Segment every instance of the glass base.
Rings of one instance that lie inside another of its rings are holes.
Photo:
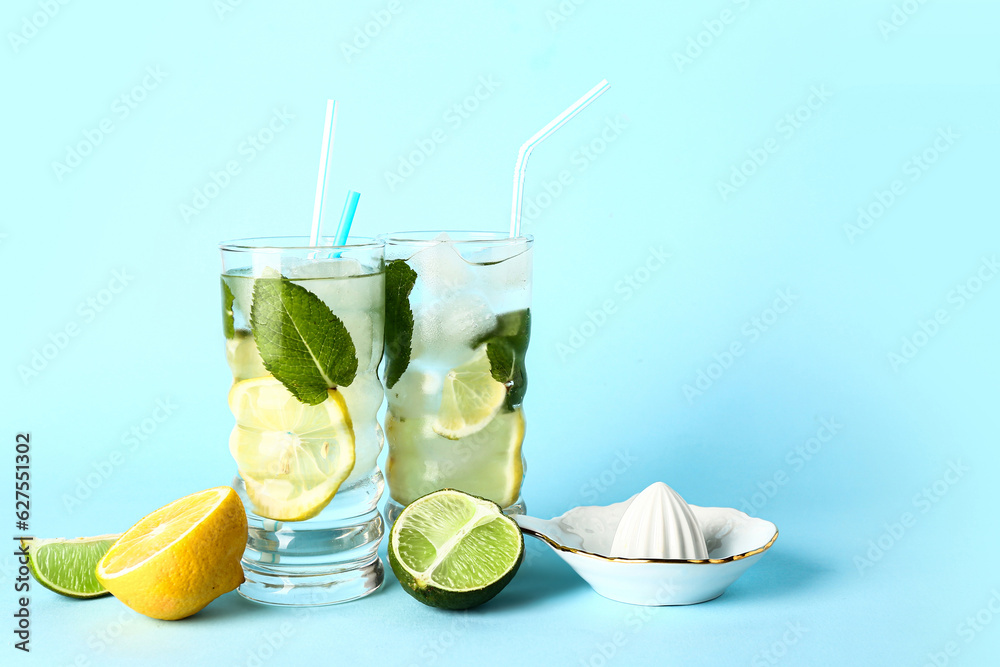
[[[332,605],[357,599],[366,596],[379,588],[384,578],[384,569],[381,560],[376,556],[374,561],[362,566],[355,564],[347,565],[343,570],[331,572],[318,568],[282,568],[271,571],[244,559],[242,563],[246,580],[238,589],[238,593],[245,598],[263,604],[298,607]]]
[[[375,507],[382,485],[381,473],[376,472],[372,480],[364,480],[338,493],[333,502],[316,517],[305,521],[283,522],[261,517],[253,512],[242,480],[237,474],[233,483],[247,510],[249,536],[242,562],[246,580],[237,591],[245,598],[265,604],[295,607],[329,605],[352,600],[368,595],[379,588],[384,578],[384,568],[377,552],[384,530],[383,519]]]
[[[388,497],[383,510],[385,517],[386,525],[391,528],[396,519],[403,510],[405,506],[398,503],[390,497]],[[522,496],[519,496],[515,503],[503,509],[504,514],[511,516],[522,515],[526,514],[526,505]]]

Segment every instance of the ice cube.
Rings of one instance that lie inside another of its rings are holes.
[[[488,295],[493,312],[502,313],[527,308],[530,301],[530,291],[532,272],[532,252],[530,248],[522,248],[522,251],[496,263],[473,266],[476,283]]]
[[[342,258],[324,258],[312,260],[300,260],[293,262],[286,261],[284,275],[292,280],[322,278],[338,278],[362,274],[363,270],[360,263],[354,259]]]
[[[361,264],[352,259],[334,259],[304,263],[288,269],[286,275],[297,284],[316,294],[336,315],[353,310],[371,310],[381,301],[384,288],[384,278],[382,274],[365,274]]]
[[[282,267],[282,259],[280,253],[275,253],[259,252],[252,255],[252,265],[251,272],[254,278],[269,277],[276,277],[271,274],[280,274]]]
[[[458,292],[443,298],[418,303],[414,315],[415,320],[412,357],[453,368],[471,359],[475,351],[475,343],[494,329],[496,325],[496,317],[485,297],[473,292]]]
[[[527,250],[527,246],[523,244],[518,243],[498,242],[500,243],[492,243],[465,254],[464,257],[469,264],[476,265],[492,265],[506,260]]]
[[[427,367],[414,360],[392,388],[386,390],[386,395],[391,409],[396,416],[408,419],[416,419],[436,415],[440,407],[443,382],[445,371]]]
[[[409,266],[417,273],[418,277],[411,302],[418,303],[448,298],[466,287],[472,278],[470,268],[455,249],[446,233],[441,233],[431,244],[412,255],[408,261]]]

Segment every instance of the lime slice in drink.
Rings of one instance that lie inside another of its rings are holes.
[[[523,558],[524,546],[522,534],[514,521],[502,513],[500,507],[493,502],[450,489],[445,489],[426,495],[407,506],[396,520],[391,530],[388,548],[390,564],[402,586],[411,596],[428,605],[448,609],[467,609],[491,600],[512,580]]]
[[[476,433],[490,423],[503,406],[506,396],[506,387],[492,377],[490,363],[485,344],[477,350],[473,359],[449,371],[444,380],[441,405],[433,428],[435,432],[444,437],[454,440]]]
[[[267,376],[236,383],[230,391],[229,404],[237,422],[230,436],[230,451],[236,461],[256,513],[263,517],[285,521],[301,521],[316,515],[328,504],[355,465],[355,440],[353,427],[342,392],[328,389],[328,398],[317,405],[308,405],[299,401],[275,377]]]
[[[22,541],[22,545],[27,545],[30,571],[36,580],[42,585],[59,594],[76,598],[94,598],[108,594],[107,590],[98,580],[96,574],[96,565],[120,536],[119,534],[99,536],[69,539],[35,539],[28,541]]]

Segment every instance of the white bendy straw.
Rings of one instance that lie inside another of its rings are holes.
[[[520,223],[523,195],[523,186],[527,161],[534,147],[586,107],[610,87],[608,81],[604,79],[577,101],[535,134],[520,147],[515,167],[513,199],[511,218],[510,235],[514,239],[520,235]]]

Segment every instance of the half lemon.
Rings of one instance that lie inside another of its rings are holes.
[[[118,599],[137,612],[162,620],[176,620],[196,613],[217,597],[236,588],[245,580],[240,562],[247,542],[247,521],[244,508],[236,492],[231,487],[217,487],[186,496],[163,507],[144,517],[117,540],[97,564],[96,579]]]

